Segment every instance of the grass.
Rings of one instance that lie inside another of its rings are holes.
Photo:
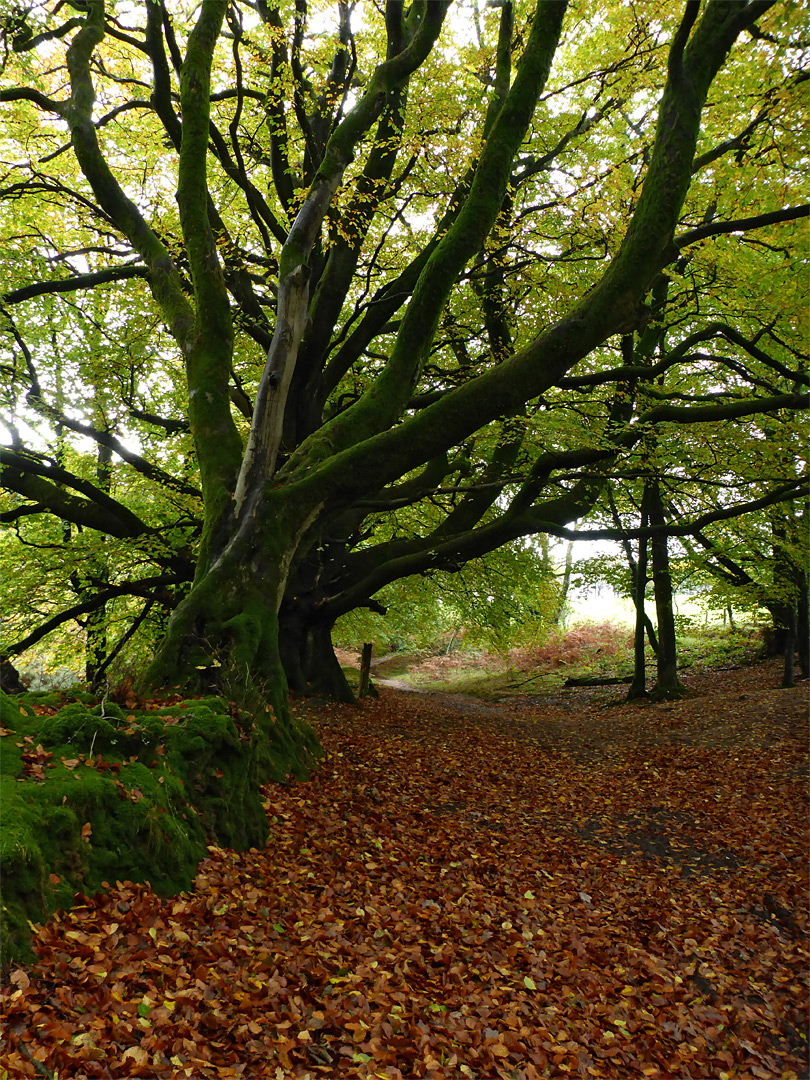
[[[486,697],[526,691],[550,692],[562,688],[568,678],[591,678],[629,676],[633,671],[633,634],[629,628],[609,623],[580,623],[564,631],[554,631],[542,641],[514,647],[505,655],[458,647],[447,653],[443,647],[427,652],[397,651],[373,661],[372,680],[391,680],[415,690],[466,693]],[[689,626],[679,635],[679,661],[681,670],[736,667],[754,662],[761,656],[762,646],[760,632],[755,626],[732,631],[718,628],[697,628]],[[350,650],[338,650],[338,656],[351,684],[356,687],[358,679],[359,656]],[[655,681],[655,657],[648,643],[646,651],[648,682]]]

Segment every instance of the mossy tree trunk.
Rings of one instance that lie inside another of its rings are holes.
[[[797,607],[797,635],[796,652],[802,679],[810,679],[810,593],[807,571],[800,571]]]
[[[354,703],[356,698],[336,657],[331,638],[331,624],[327,621],[318,621],[311,624],[307,629],[304,642],[304,659],[308,693],[346,703]]]
[[[267,494],[254,502],[237,530],[217,554],[213,550],[210,564],[172,615],[165,636],[148,671],[147,680],[151,686],[216,689],[250,709],[263,743],[276,760],[286,761],[289,773],[305,775],[320,751],[317,740],[307,727],[296,722],[291,714],[280,640],[279,609],[298,541],[310,515],[299,505],[291,509],[283,493]]]
[[[678,677],[677,639],[672,584],[667,537],[664,532],[657,532],[652,535],[650,546],[651,550],[652,574],[658,627],[657,678],[650,696],[657,701],[683,697],[688,691]],[[648,482],[647,490],[650,525],[665,526],[665,517],[659,478],[655,477]]]
[[[648,576],[648,560],[649,542],[646,534],[639,537],[637,558],[631,566],[632,587],[635,610],[634,641],[634,661],[633,678],[628,690],[628,701],[647,697],[645,648],[646,644],[646,623],[647,619],[645,605]],[[643,497],[641,511],[640,528],[646,530],[648,523],[647,499]]]
[[[802,677],[807,678],[810,674],[810,633],[808,605],[808,570],[800,561],[807,548],[807,519],[791,510],[788,514],[774,511],[771,522],[772,538],[773,584],[780,600],[770,606],[774,624],[775,651],[783,657],[782,687],[792,687],[795,682],[795,667],[798,660]]]

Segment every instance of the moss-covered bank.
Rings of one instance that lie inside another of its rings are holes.
[[[90,696],[64,704],[53,695],[29,694],[13,699],[0,693],[0,806],[1,934],[3,964],[30,957],[30,922],[40,922],[58,908],[71,906],[76,893],[92,894],[115,880],[147,881],[163,896],[189,888],[208,844],[244,849],[264,844],[268,828],[260,797],[260,773],[266,779],[267,742],[240,718],[230,715],[225,700],[209,697],[142,709],[124,709],[113,703],[94,704]]]

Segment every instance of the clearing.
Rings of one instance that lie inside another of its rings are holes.
[[[484,700],[461,694],[404,692],[385,687],[359,707],[308,704],[329,755],[310,783],[265,789],[272,833],[263,851],[211,850],[191,893],[162,902],[145,886],[125,883],[54,918],[38,932],[38,965],[13,972],[2,1002],[6,1020],[0,1077],[229,1078],[346,1077],[531,1080],[538,1077],[803,1080],[808,1074],[807,1041],[807,686],[781,691],[775,662],[732,671],[696,673],[690,680],[695,696],[670,704],[625,704],[614,686]]]

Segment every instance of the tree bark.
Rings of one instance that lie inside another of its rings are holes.
[[[361,657],[360,678],[358,695],[360,699],[369,696],[370,680],[370,671],[372,651],[372,643],[364,643]]]
[[[667,538],[665,534],[654,534],[651,540],[651,549],[654,591],[658,629],[657,677],[650,696],[655,700],[667,700],[684,696],[689,692],[678,677],[677,638],[674,617],[673,597]],[[665,519],[659,480],[655,477],[649,481],[649,518],[652,525],[664,524]]]
[[[260,773],[264,779],[279,779],[288,774],[305,777],[322,750],[313,729],[292,715],[280,643],[279,611],[290,567],[301,537],[312,515],[299,506],[292,510],[283,493],[253,492],[247,497],[251,509],[242,515],[238,529],[171,615],[165,636],[145,676],[146,686],[179,686],[192,691],[218,689],[251,711],[255,724]]]
[[[784,629],[783,660],[783,669],[782,688],[794,687],[795,682],[795,658],[797,631],[796,607],[790,605],[787,609],[786,625]]]
[[[796,649],[802,679],[810,679],[810,599],[808,585],[808,573],[802,572],[801,577],[797,607],[797,626]]]
[[[563,577],[559,595],[557,608],[551,621],[556,628],[562,629],[566,616],[567,603],[572,573],[573,559],[573,551],[574,545],[572,541],[569,541],[566,548]]]
[[[638,554],[634,569],[631,565],[631,573],[633,577],[633,597],[635,608],[634,647],[634,671],[632,681],[628,690],[628,701],[648,697],[646,685],[646,660],[645,656],[646,634],[646,620],[645,601],[647,581],[648,551],[648,539],[642,535],[638,542]],[[646,492],[642,501],[641,528],[645,529],[648,523]]]
[[[280,619],[280,653],[289,689],[300,695],[310,697],[323,697],[343,703],[356,704],[356,698],[336,657],[331,638],[332,621],[312,618],[303,607],[296,607],[295,601],[285,600]]]

